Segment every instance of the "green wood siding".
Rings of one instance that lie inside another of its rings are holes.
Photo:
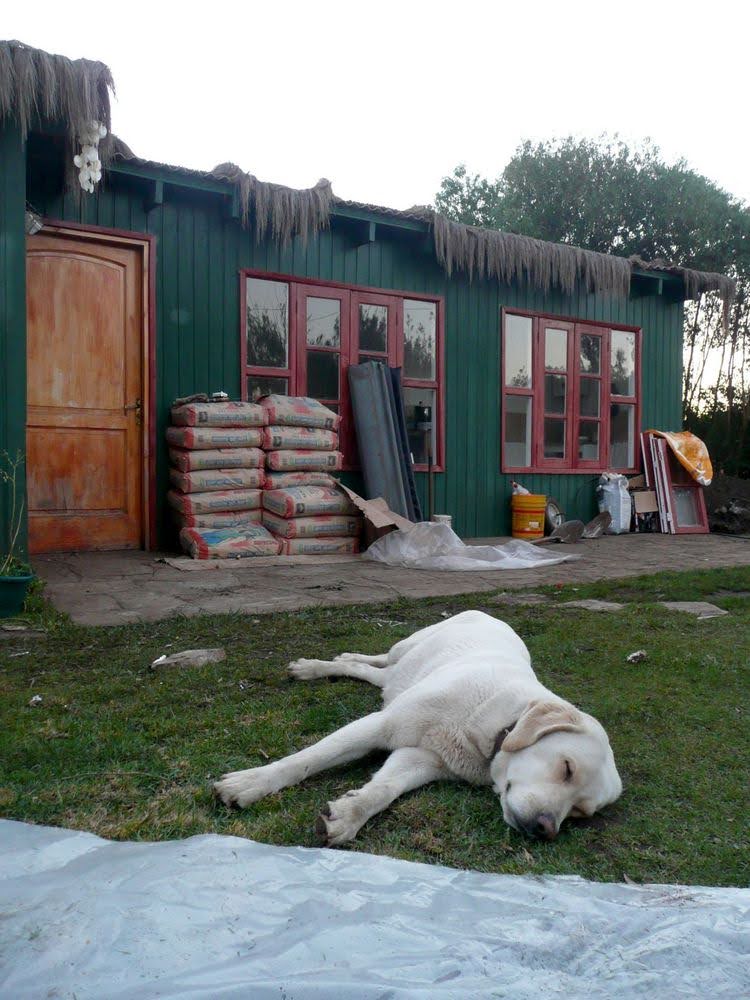
[[[545,294],[526,287],[503,287],[493,282],[470,281],[458,274],[449,280],[419,239],[378,225],[376,242],[357,248],[351,234],[337,226],[305,244],[300,238],[285,246],[256,242],[252,233],[242,229],[217,194],[172,187],[165,171],[165,202],[145,213],[143,183],[119,174],[98,195],[85,197],[81,209],[68,197],[46,195],[31,182],[30,199],[49,217],[154,234],[157,238],[156,319],[157,323],[158,495],[161,542],[169,539],[163,499],[167,486],[167,460],[164,435],[170,401],[178,395],[222,389],[236,397],[240,392],[239,341],[239,268],[251,268],[367,286],[445,296],[446,310],[446,472],[435,476],[435,510],[453,515],[455,528],[467,538],[509,533],[510,478],[500,473],[500,311],[502,306],[564,315],[594,321],[643,327],[642,425],[673,429],[680,427],[682,304],[654,296],[622,300],[585,294]],[[527,488],[556,497],[569,516],[586,517],[594,511],[594,474],[523,476]],[[419,489],[426,502],[426,476],[419,475]]]
[[[10,126],[0,129],[0,454],[6,452],[13,457],[19,450],[25,452],[26,396],[26,333],[25,250],[25,151],[19,129]],[[12,498],[7,486],[0,482],[0,554],[8,551],[10,509]],[[21,554],[26,553],[26,523],[18,541]],[[25,498],[25,479],[22,467],[18,487],[20,496]]]

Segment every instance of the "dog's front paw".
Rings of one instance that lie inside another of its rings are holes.
[[[278,790],[270,779],[266,767],[260,767],[224,774],[220,780],[214,783],[214,793],[225,805],[243,808]]]
[[[362,824],[363,819],[357,815],[358,810],[347,803],[345,798],[326,804],[316,820],[314,829],[318,843],[322,846],[335,847],[354,839]],[[357,793],[347,793],[351,796]]]
[[[288,674],[292,677],[298,680],[309,680],[318,678],[322,676],[319,669],[319,661],[307,659],[299,659],[289,663],[287,669]]]

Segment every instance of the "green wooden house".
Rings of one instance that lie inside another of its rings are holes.
[[[82,192],[72,162],[77,130],[71,115],[109,123],[108,72],[100,63],[69,62],[14,43],[0,43],[0,452],[25,452],[29,547],[32,552],[70,549],[167,546],[174,542],[165,508],[167,461],[164,432],[173,398],[221,389],[237,399],[277,390],[322,399],[342,413],[348,475],[357,483],[357,455],[347,391],[347,366],[370,357],[402,368],[407,419],[420,492],[425,503],[428,462],[434,471],[434,511],[449,514],[463,537],[507,535],[512,480],[557,499],[569,517],[588,517],[594,509],[594,485],[601,470],[637,471],[640,428],[680,428],[683,301],[711,288],[727,293],[726,279],[656,263],[649,264],[450,223],[423,207],[404,212],[337,199],[327,181],[303,192],[260,182],[229,164],[203,172],[141,160],[111,136],[102,141],[103,177],[92,193]],[[7,537],[10,500],[7,489],[0,495],[0,539]]]

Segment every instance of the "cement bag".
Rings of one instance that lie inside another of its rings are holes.
[[[306,397],[292,397],[276,394],[272,394],[261,399],[258,404],[266,410],[267,419],[263,422],[269,425],[286,425],[321,428],[336,431],[340,422],[340,416],[316,400]]]
[[[262,439],[262,430],[258,428],[194,427],[168,427],[166,433],[166,438],[169,446],[185,449],[193,449],[256,448],[260,446]]]
[[[356,509],[347,496],[336,487],[314,486],[304,486],[278,490],[264,490],[262,505],[265,509],[279,516],[284,517],[318,514],[355,514]]]
[[[242,527],[253,524],[260,524],[262,520],[262,511],[259,507],[253,510],[237,511],[219,511],[208,514],[183,514],[177,511],[174,512],[174,519],[179,528],[191,527],[200,528],[233,528]]]
[[[257,509],[261,502],[261,491],[257,489],[238,489],[233,490],[186,494],[171,490],[167,493],[167,502],[182,514],[207,514],[222,511],[232,511]]]
[[[320,472],[272,472],[266,471],[264,479],[264,489],[273,490],[301,486],[336,486],[337,480],[328,473]]]
[[[279,542],[261,525],[249,525],[242,528],[215,529],[199,528],[183,528],[180,533],[180,541],[184,550],[195,559],[226,558],[241,558],[259,556],[273,556],[279,553]]]
[[[268,451],[283,449],[297,449],[331,451],[338,449],[338,434],[334,431],[317,428],[299,427],[272,426],[264,428],[263,434],[263,448]]]
[[[605,473],[599,479],[596,491],[599,513],[609,512],[612,519],[610,525],[604,530],[609,534],[615,534],[626,533],[630,531],[632,511],[632,504],[631,495],[627,487],[627,478],[621,474]]]
[[[169,456],[172,466],[183,472],[187,472],[205,469],[259,468],[264,466],[265,460],[264,452],[259,448],[242,448],[195,450],[169,449]]]
[[[342,469],[343,455],[337,451],[330,452],[299,450],[281,450],[266,452],[266,468],[275,471],[336,471]]]
[[[254,427],[263,427],[266,423],[266,411],[256,403],[237,401],[225,401],[221,402],[195,402],[173,407],[171,411],[172,424],[184,426]]]
[[[280,517],[264,510],[262,517],[262,523],[270,531],[282,538],[334,536],[356,537],[361,533],[362,520],[360,516],[332,515],[316,515],[294,518],[288,518]]]
[[[357,538],[347,537],[342,538],[338,537],[328,538],[302,538],[284,539],[280,540],[282,555],[320,555],[343,554],[355,554],[359,552],[359,542]]]
[[[170,469],[170,481],[172,486],[184,493],[231,490],[236,489],[259,489],[263,486],[264,475],[263,471],[257,468],[238,468],[236,469],[207,469],[184,473],[176,469]]]

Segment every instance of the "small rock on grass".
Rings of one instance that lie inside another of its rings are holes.
[[[152,662],[150,670],[156,670],[166,667],[201,667],[213,662],[220,662],[226,659],[226,651],[222,648],[212,648],[210,649],[197,649],[187,650],[167,656],[163,655]]]
[[[626,661],[629,663],[636,663],[641,662],[647,658],[647,652],[644,650],[638,650],[626,656]]]

